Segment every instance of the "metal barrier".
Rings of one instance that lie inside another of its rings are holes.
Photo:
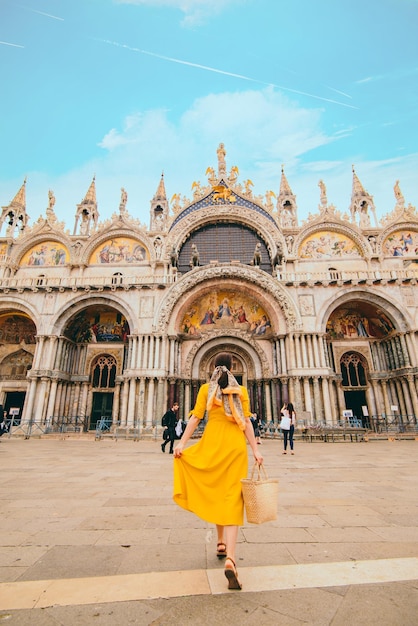
[[[112,426],[112,418],[110,417],[101,416],[99,420],[98,420],[96,424],[96,428],[95,439],[97,440],[109,435],[113,437]]]
[[[12,418],[7,420],[8,430],[8,437],[17,436],[22,435],[25,439],[29,439],[33,435],[41,435],[46,433],[46,425],[36,422],[32,419],[26,422],[21,423],[21,418],[13,416]]]
[[[418,434],[418,423],[415,415],[391,414],[382,414],[380,415],[374,415],[370,417],[370,430],[377,434],[390,434],[409,433]]]
[[[79,432],[87,432],[88,428],[88,419],[85,415],[84,417],[78,416],[54,416],[47,419],[45,426],[45,433],[56,433]]]

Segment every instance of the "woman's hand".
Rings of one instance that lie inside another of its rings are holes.
[[[179,443],[175,446],[174,451],[174,457],[176,458],[180,458],[182,454],[184,447],[184,445],[180,440]]]
[[[262,465],[264,460],[262,454],[259,453],[258,450],[253,453],[254,455],[255,462],[259,465]]]

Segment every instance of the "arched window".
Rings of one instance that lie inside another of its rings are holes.
[[[331,281],[341,280],[341,274],[337,269],[333,267],[329,267],[328,269],[330,276]]]
[[[352,352],[343,355],[341,359],[342,387],[364,387],[367,385],[366,368],[366,364],[363,358],[359,354]]]
[[[121,272],[117,272],[112,275],[112,285],[115,285],[122,284],[123,280],[123,275]]]
[[[114,357],[107,355],[103,355],[98,357],[93,368],[92,375],[92,384],[94,388],[111,388],[115,387],[116,369],[116,361]]]

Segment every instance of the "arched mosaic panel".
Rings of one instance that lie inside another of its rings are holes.
[[[344,234],[336,232],[324,231],[317,231],[303,240],[299,248],[299,257],[305,259],[330,259],[360,257],[361,253],[359,248],[353,240]]]
[[[21,259],[20,266],[61,266],[67,264],[69,260],[69,252],[61,243],[54,241],[43,241],[43,242],[32,247]]]
[[[124,237],[116,237],[102,242],[92,253],[89,260],[89,264],[110,264],[124,265],[135,264],[149,260],[149,254],[145,247],[135,239]]]
[[[390,234],[384,241],[382,248],[384,255],[406,257],[413,257],[418,256],[418,233],[410,230],[400,230]]]
[[[33,321],[25,315],[21,314],[4,313],[0,315],[0,343],[9,344],[19,344],[23,342],[27,344],[35,344],[36,327]]]
[[[109,306],[104,305],[100,306],[95,305],[86,308],[79,312],[70,320],[65,329],[64,334],[66,337],[77,343],[97,343],[122,342],[127,343],[130,332],[129,325],[127,321],[121,313]]]
[[[366,337],[383,338],[395,330],[395,326],[393,322],[383,310],[370,303],[358,301],[354,301],[340,306],[331,314],[327,324],[327,334],[330,339],[350,339],[358,337]]]
[[[271,322],[266,312],[255,299],[242,292],[230,290],[218,290],[203,295],[192,302],[182,320],[179,332],[191,336],[201,335],[213,330],[226,329],[236,329],[252,335],[256,338],[264,337],[270,335],[272,331]]]

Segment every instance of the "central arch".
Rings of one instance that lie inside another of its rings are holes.
[[[189,411],[194,407],[198,390],[201,384],[209,381],[215,356],[222,351],[228,352],[232,355],[233,363],[233,372],[239,383],[247,387],[249,393],[251,410],[255,412],[266,421],[271,421],[273,416],[270,385],[272,376],[270,366],[262,349],[258,346],[256,341],[252,342],[243,338],[237,333],[232,332],[227,334],[220,332],[204,338],[197,342],[189,353],[185,363],[185,376],[191,386],[191,395],[188,399]]]

